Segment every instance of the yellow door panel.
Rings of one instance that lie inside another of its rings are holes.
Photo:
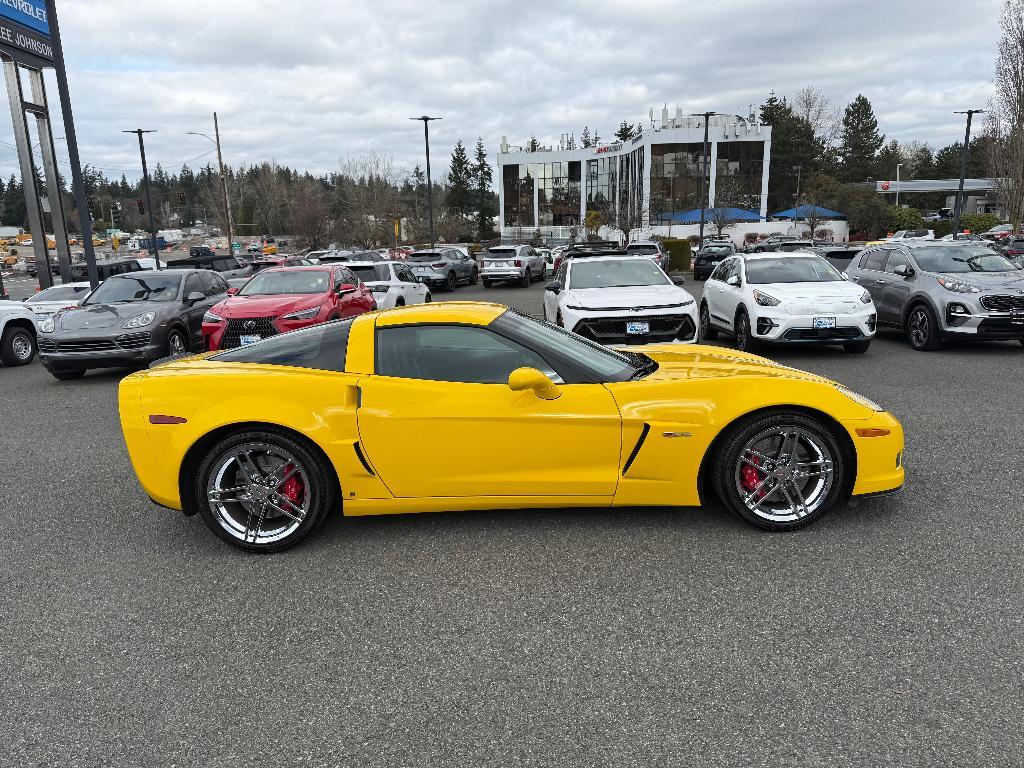
[[[398,497],[572,496],[611,497],[615,492],[619,469],[621,427],[618,410],[609,392],[599,384],[559,385],[560,398],[544,401],[531,391],[513,392],[507,385],[427,381],[373,376],[361,380],[361,404],[357,412],[360,437],[368,459],[390,491]]]

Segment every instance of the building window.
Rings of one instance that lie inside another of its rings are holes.
[[[617,160],[617,156],[606,156],[587,160],[586,180],[587,211],[593,210],[601,213],[606,222],[610,223],[616,220]]]
[[[504,227],[535,227],[534,216],[534,175],[537,164],[519,164],[517,165],[504,165],[502,171],[503,178],[504,210]]]
[[[743,141],[718,142],[717,149],[716,184],[715,207],[732,207],[756,211],[760,210],[764,146],[763,142]]]
[[[650,193],[650,224],[668,223],[672,215],[701,208],[701,187],[703,142],[682,144],[655,144],[651,146]]]

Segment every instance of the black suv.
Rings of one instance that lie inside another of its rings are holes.
[[[211,270],[219,273],[226,280],[247,277],[252,275],[254,271],[251,265],[242,265],[236,257],[226,255],[220,256],[207,247],[203,246],[190,247],[190,256],[186,259],[173,262],[169,265],[174,268],[189,268]]]

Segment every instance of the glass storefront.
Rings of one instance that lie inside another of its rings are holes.
[[[715,207],[733,207],[758,211],[760,206],[763,166],[764,143],[760,142],[746,141],[718,142],[717,150]]]
[[[701,187],[703,143],[653,144],[651,150],[650,224],[663,223],[669,215],[699,208],[701,204]]]
[[[536,171],[536,164],[503,165],[504,226],[511,227],[535,227],[534,216],[534,175]]]
[[[580,188],[581,182],[580,161],[556,161],[556,162],[537,164],[538,192],[538,208],[539,224],[545,226],[572,226],[580,224]]]
[[[587,211],[594,210],[598,211],[604,216],[605,220],[610,222],[615,220],[617,181],[617,156],[611,155],[588,160],[587,165],[586,191],[587,195]]]

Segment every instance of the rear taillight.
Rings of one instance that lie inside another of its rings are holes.
[[[442,269],[446,266],[444,262],[437,262],[439,263],[434,263],[430,266],[435,269]]]
[[[517,268],[522,266],[522,262],[520,259],[516,259],[514,262],[515,267],[517,267]]]

